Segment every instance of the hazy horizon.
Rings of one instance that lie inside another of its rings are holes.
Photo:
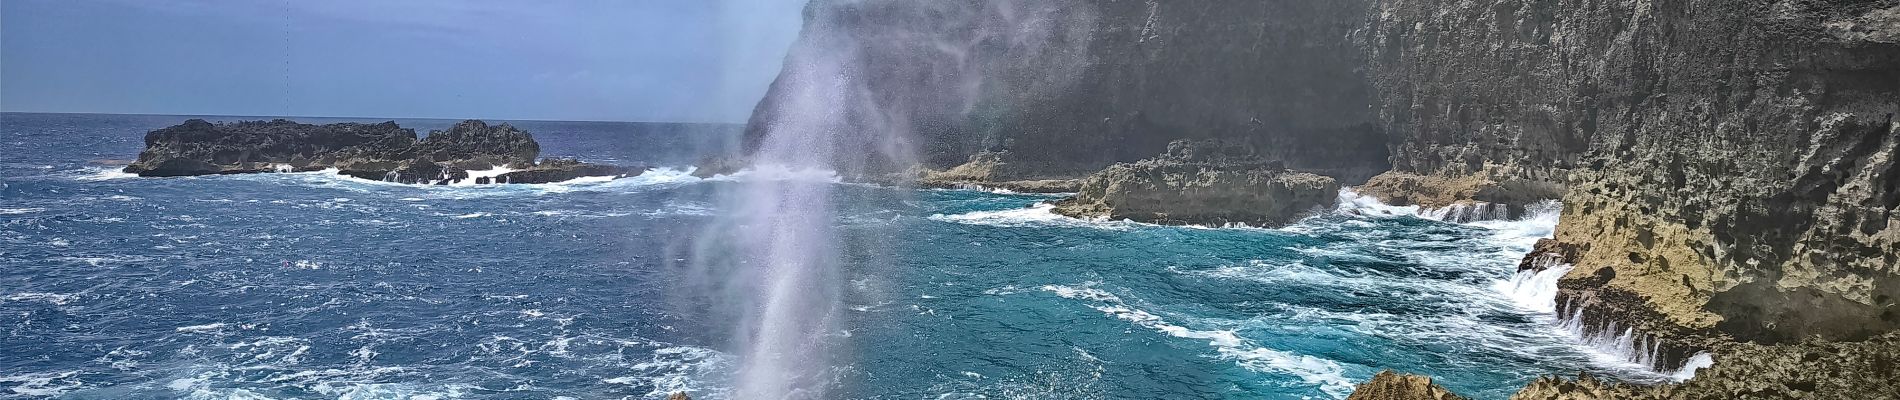
[[[800,25],[801,0],[654,1],[633,3],[575,0],[547,4],[342,1],[332,2],[184,1],[159,4],[122,0],[79,2],[22,0],[0,3],[0,112],[360,118],[743,123],[777,71]]]

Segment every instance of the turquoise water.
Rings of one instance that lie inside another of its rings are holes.
[[[0,117],[0,141],[11,149],[0,165],[0,398],[659,398],[676,390],[721,399],[737,360],[729,351],[732,323],[713,317],[721,301],[700,291],[690,259],[705,249],[724,209],[719,199],[750,179],[788,179],[763,173],[703,181],[684,174],[696,152],[728,141],[734,130],[605,123],[529,126],[550,155],[670,166],[637,178],[544,185],[429,187],[396,185],[311,173],[149,179],[124,176],[93,160],[133,157],[144,131],[182,121],[184,117],[6,114]],[[963,190],[916,190],[834,183],[845,300],[838,365],[813,365],[831,371],[837,398],[1338,398],[1382,368],[1429,374],[1457,392],[1500,399],[1537,375],[1588,371],[1639,380],[1658,379],[1580,344],[1554,326],[1536,291],[1512,288],[1513,268],[1536,238],[1548,235],[1554,216],[1459,225],[1434,221],[1344,193],[1345,205],[1281,229],[1179,227],[1061,218],[1036,205],[1053,197]]]

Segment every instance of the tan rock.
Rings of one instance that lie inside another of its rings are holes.
[[[1434,383],[1430,377],[1396,373],[1387,369],[1377,374],[1371,379],[1357,386],[1353,392],[1348,396],[1346,400],[1461,400],[1465,399]]]

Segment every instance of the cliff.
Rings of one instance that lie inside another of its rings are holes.
[[[304,124],[281,119],[216,124],[193,118],[181,124],[148,132],[143,152],[123,171],[149,177],[186,176],[220,174],[315,171],[334,168],[341,174],[366,179],[410,183],[446,184],[470,179],[469,171],[505,168],[516,170],[492,177],[475,177],[476,183],[548,183],[588,176],[628,176],[641,174],[645,169],[581,163],[573,160],[552,160],[535,163],[541,148],[529,133],[505,124],[491,126],[479,120],[462,121],[445,131],[434,131],[418,141],[413,130],[400,127],[392,121],[378,124],[343,123],[320,125]]]
[[[1560,282],[1561,312],[1595,333],[1635,327],[1660,354],[1657,365],[1676,365],[1691,352],[1727,340],[1778,343],[1809,337],[1852,341],[1900,328],[1900,231],[1889,227],[1900,201],[1900,172],[1892,161],[1900,135],[1893,117],[1900,107],[1900,1],[1769,2],[1388,1],[1378,7],[1368,45],[1372,60],[1392,60],[1390,66],[1376,66],[1398,167],[1433,173],[1502,170],[1528,180],[1567,170],[1557,242],[1572,249],[1573,271]]]
[[[811,129],[808,114],[832,115],[820,129],[880,131],[904,136],[923,165],[940,170],[962,164],[981,151],[993,151],[1011,167],[984,178],[999,181],[1082,177],[1111,164],[1154,157],[1176,139],[1218,139],[1246,143],[1291,168],[1325,174],[1355,184],[1388,169],[1386,145],[1372,105],[1373,91],[1361,68],[1363,54],[1351,38],[1367,11],[1368,1],[1107,1],[1067,0],[1020,2],[965,0],[916,2],[815,0],[808,5],[804,30],[788,56],[785,69],[748,122],[747,147],[754,148],[769,129]],[[847,80],[815,88],[803,73],[818,65],[834,65]],[[814,96],[829,106],[818,111],[799,105]]]

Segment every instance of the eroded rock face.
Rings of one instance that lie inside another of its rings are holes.
[[[1077,195],[1056,202],[1055,212],[1072,217],[1122,219],[1168,224],[1197,224],[1216,225],[1239,223],[1260,226],[1276,226],[1291,222],[1317,208],[1331,206],[1337,198],[1339,184],[1333,178],[1285,169],[1278,161],[1262,161],[1245,147],[1209,141],[1178,141],[1162,156],[1138,162],[1113,165],[1084,180]]]
[[[1348,396],[1346,400],[1464,400],[1465,398],[1454,394],[1441,386],[1434,384],[1430,377],[1398,373],[1388,370],[1377,374],[1371,379],[1357,386],[1353,392]]]
[[[584,176],[632,176],[647,170],[643,167],[623,167],[583,163],[570,159],[535,162],[540,150],[532,135],[507,124],[491,126],[480,120],[463,121],[444,131],[435,131],[418,141],[413,130],[388,122],[377,124],[344,123],[320,125],[304,124],[281,119],[217,124],[194,118],[182,124],[149,132],[138,160],[128,165],[124,171],[150,177],[246,173],[316,171],[335,167],[341,174],[363,179],[422,184],[445,184],[470,179],[469,171],[505,168],[518,170],[490,179],[477,177],[478,183],[545,183],[563,181]]]
[[[1900,201],[1900,168],[1893,160],[1900,145],[1900,46],[1892,41],[1896,1],[1573,2],[1529,0],[1483,1],[1378,1],[1364,40],[1381,101],[1381,119],[1394,140],[1393,169],[1425,176],[1378,183],[1424,202],[1484,195],[1492,186],[1458,178],[1477,176],[1563,183],[1565,207],[1555,239],[1575,249],[1569,261],[1577,265],[1560,285],[1560,304],[1594,330],[1637,328],[1681,349],[1737,339],[1773,343],[1809,336],[1851,340],[1900,328],[1900,229],[1892,228]],[[1660,364],[1679,363],[1688,350],[1667,351]]]

